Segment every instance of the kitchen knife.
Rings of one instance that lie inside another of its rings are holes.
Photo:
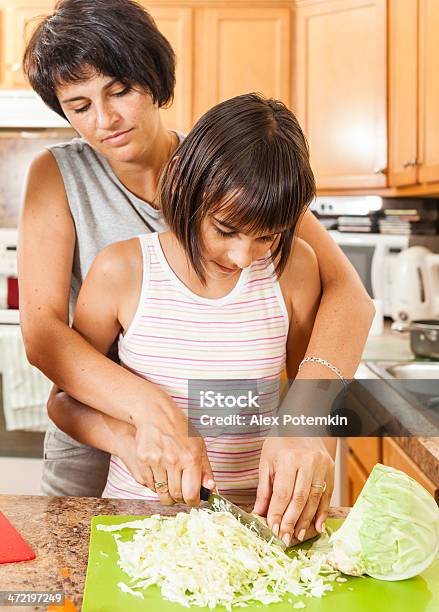
[[[208,502],[212,510],[218,512],[229,512],[243,524],[252,530],[261,538],[278,546],[285,552],[287,547],[283,540],[275,535],[268,526],[267,526],[255,516],[246,512],[219,494],[201,486],[200,491],[200,500]]]

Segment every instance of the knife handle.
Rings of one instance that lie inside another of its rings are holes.
[[[210,490],[203,486],[201,486],[200,489],[200,499],[203,501],[208,501],[210,494],[211,496],[211,492]]]

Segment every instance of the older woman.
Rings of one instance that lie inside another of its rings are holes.
[[[132,0],[62,0],[34,32],[25,53],[25,67],[30,83],[48,105],[68,120],[81,137],[43,151],[34,161],[29,171],[20,226],[19,261],[21,322],[28,359],[57,385],[49,401],[49,416],[58,424],[50,427],[45,439],[45,460],[42,489],[45,494],[99,496],[106,484],[109,452],[121,457],[140,483],[153,465],[160,464],[162,471],[179,475],[184,502],[195,505],[200,500],[186,494],[189,479],[211,487],[212,475],[203,439],[187,436],[187,418],[163,389],[120,366],[115,359],[104,356],[68,325],[80,286],[96,254],[106,245],[146,232],[165,228],[155,199],[160,173],[183,136],[164,127],[159,109],[172,100],[174,81],[174,53],[147,13]],[[312,359],[302,366],[297,378],[315,378],[352,377],[358,365],[373,315],[373,306],[351,265],[310,212],[305,213],[297,234],[315,250],[320,270],[322,295],[309,342],[303,353]],[[279,524],[287,511],[306,529],[319,508],[315,523],[321,531],[333,486],[334,441],[322,442],[320,438],[292,440],[291,444],[301,470],[310,476],[327,466],[327,486],[320,502],[316,503],[309,488],[305,490],[288,477],[289,466],[283,462],[281,468],[289,484],[284,491],[268,491],[265,481],[258,491],[256,510],[265,514],[269,505]],[[163,503],[175,502],[165,490],[159,495]]]

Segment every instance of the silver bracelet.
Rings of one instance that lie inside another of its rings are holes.
[[[346,388],[347,386],[347,382],[338,368],[328,361],[324,359],[317,357],[306,357],[300,362],[298,369],[298,373],[302,366],[306,363],[317,363],[326,367],[332,371],[343,383]]]

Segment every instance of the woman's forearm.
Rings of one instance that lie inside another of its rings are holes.
[[[374,314],[374,306],[354,268],[336,243],[311,212],[307,211],[302,220],[297,234],[314,249],[318,262],[322,287],[322,296],[309,343],[306,352],[306,356],[316,356],[327,360],[337,366],[346,378],[351,378],[358,367]],[[297,378],[335,378],[334,374],[327,367],[314,363],[307,363],[300,371]]]
[[[343,374],[345,378],[352,378],[358,368],[373,318],[374,312],[373,304],[369,298],[351,286],[349,282],[332,282],[323,289],[321,301],[305,356],[316,356],[327,360],[335,365]],[[332,378],[336,376],[327,367],[314,363],[306,363],[301,369],[297,378]]]
[[[163,390],[112,361],[89,344],[81,335],[59,319],[52,316],[49,322],[45,319],[34,321],[33,328],[26,333],[26,325],[23,326],[25,344],[29,360],[60,388],[83,404],[128,423],[139,424],[146,409],[151,409],[160,404],[160,409],[171,418],[173,414],[173,403],[167,397]]]

